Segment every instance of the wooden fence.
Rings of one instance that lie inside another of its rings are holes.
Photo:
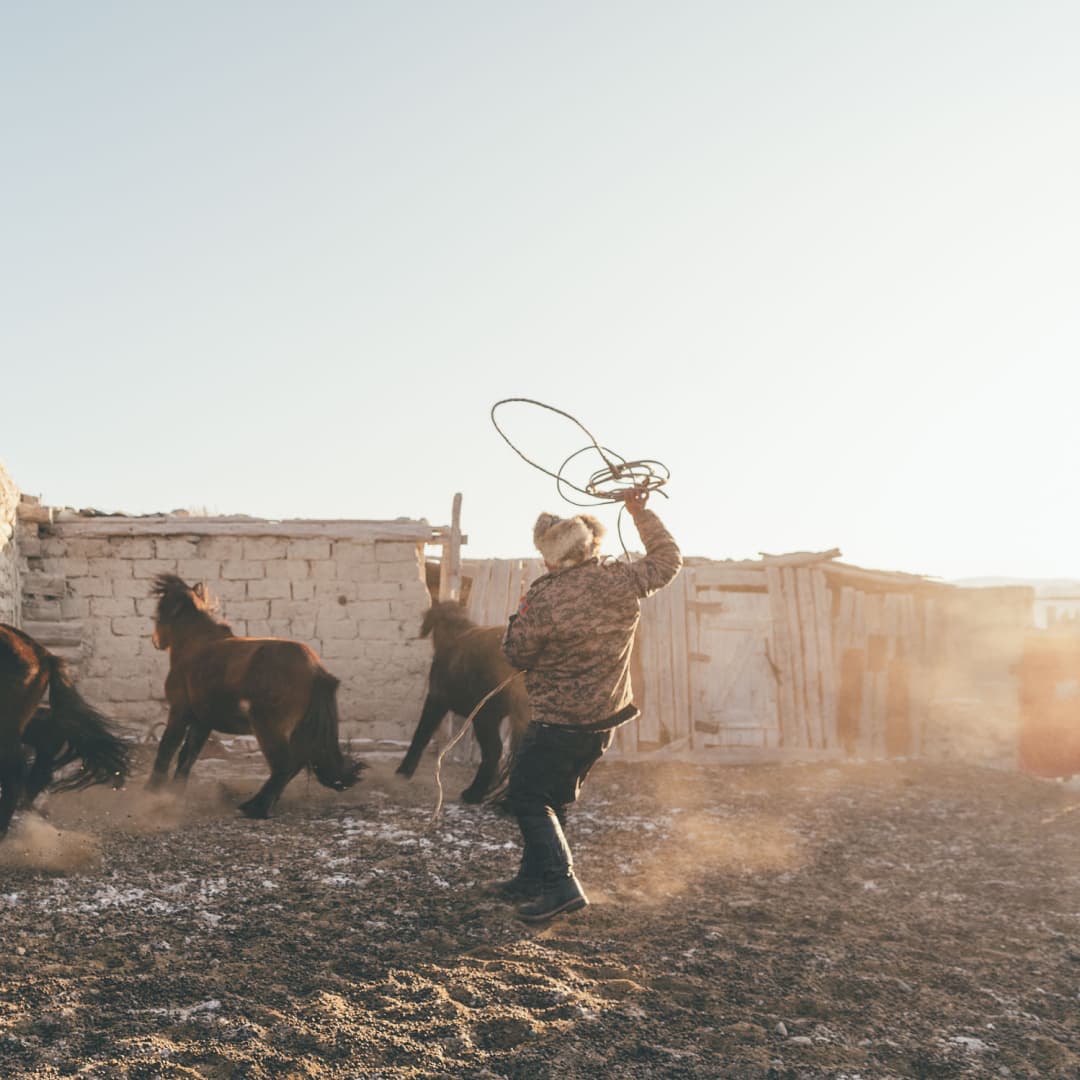
[[[835,550],[722,562],[691,559],[672,585],[644,601],[632,672],[641,719],[620,729],[613,750],[625,754],[684,754],[734,759],[913,756],[922,754],[936,704],[980,692],[963,683],[977,626],[995,626],[995,645],[975,650],[1007,684],[1031,616],[1030,590],[961,589],[914,575],[867,570],[837,562]],[[463,561],[469,616],[483,625],[504,624],[531,582],[545,570],[538,559]]]

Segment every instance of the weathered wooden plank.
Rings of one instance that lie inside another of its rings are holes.
[[[440,600],[455,600],[460,597],[461,585],[461,543],[460,520],[462,497],[461,493],[456,493],[453,498],[450,530],[443,542],[443,548],[439,596]]]
[[[810,571],[817,619],[821,693],[822,697],[823,739],[821,746],[828,748],[838,746],[837,721],[837,708],[839,669],[834,648],[832,606],[832,598],[823,573],[817,569]]]
[[[777,669],[779,722],[781,745],[790,747],[797,744],[796,712],[794,682],[794,663],[782,583],[782,570],[777,567],[769,567],[766,572],[773,652],[773,659]]]
[[[493,575],[488,622],[491,625],[497,625],[506,621],[510,612],[516,608],[516,595],[512,604],[510,599],[513,570],[510,560],[500,560],[496,563]]]
[[[783,566],[782,575],[785,617],[792,649],[792,660],[795,708],[795,727],[797,744],[808,748],[814,745],[808,725],[806,698],[806,662],[797,602],[797,589],[794,568]]]
[[[628,753],[621,756],[621,760],[633,762],[663,760],[742,766],[791,762],[824,762],[835,761],[842,757],[842,752],[835,750],[814,750],[803,748],[788,748],[709,746],[690,750],[683,746],[674,746],[651,752]]]
[[[764,564],[758,569],[744,569],[728,568],[722,565],[707,565],[686,567],[683,573],[689,576],[695,586],[703,588],[708,587],[716,588],[746,586],[756,589],[767,587]]]
[[[887,696],[888,668],[874,673],[873,682],[873,708],[874,712],[872,754],[874,758],[880,759],[886,756]]]
[[[645,685],[645,707],[637,724],[637,742],[656,744],[660,742],[660,716],[664,708],[661,667],[662,663],[660,640],[663,633],[661,599],[664,595],[662,591],[645,600],[641,606],[642,615],[639,632],[642,636],[642,666]]]
[[[805,688],[808,726],[811,746],[817,748],[824,747],[824,725],[821,690],[821,664],[818,640],[818,625],[810,568],[800,567],[794,571],[801,632],[802,632],[805,669]]]
[[[673,616],[672,590],[668,588],[657,593],[659,619],[657,641],[657,660],[660,679],[660,697],[661,707],[656,718],[660,729],[659,739],[663,740],[665,732],[670,735],[673,731],[673,720],[675,692],[675,674],[673,669],[671,648]]]
[[[873,672],[865,671],[863,675],[862,697],[859,713],[859,729],[856,744],[858,756],[869,760],[873,755],[874,692],[875,692]]]
[[[956,588],[947,583],[913,574],[898,572],[869,570],[837,562],[824,562],[820,567],[830,580],[838,584],[848,584],[869,591],[939,591],[946,592]]]
[[[697,667],[698,664],[711,664],[713,658],[702,651],[699,613],[686,606],[684,613],[686,629],[686,640],[688,677],[687,682],[688,694],[687,711],[687,720],[688,730],[685,736],[691,749],[698,744],[694,734],[696,721],[702,717],[704,695],[703,690],[704,683],[709,674],[709,667]],[[688,596],[693,590],[694,579],[687,577],[686,588]]]
[[[691,733],[690,706],[690,674],[687,623],[689,616],[687,601],[690,590],[690,576],[684,572],[665,591],[670,592],[671,632],[671,656],[674,693],[671,732],[672,739],[679,739]]]
[[[840,549],[835,548],[820,552],[796,552],[779,555],[772,555],[764,552],[760,553],[763,562],[769,566],[794,567],[810,565],[829,561],[839,557],[841,553]]]
[[[487,613],[493,567],[492,562],[488,561],[477,565],[474,571],[473,584],[469,600],[468,611],[471,619],[479,625],[489,625]]]
[[[715,599],[707,600],[692,599],[687,602],[689,606],[699,611],[704,612],[712,611],[715,612],[721,612],[729,610],[729,604],[724,601]]]
[[[741,679],[751,658],[757,654],[759,647],[759,639],[747,633],[741,638],[734,653],[726,664],[723,671],[719,672],[718,686],[710,698],[712,709],[717,712],[723,709],[731,693]]]
[[[902,619],[902,607],[903,595],[898,593],[885,594],[883,599],[884,609],[884,623],[886,635],[889,639],[889,659],[893,658],[897,653],[903,636]]]
[[[926,600],[912,596],[910,600],[908,615],[909,622],[908,639],[910,666],[910,691],[912,756],[917,757],[922,755],[924,743],[924,731],[928,707],[927,680],[927,668],[923,638],[923,615],[921,609]]]
[[[851,643],[851,630],[853,611],[853,590],[845,586],[840,592],[839,610],[835,622],[833,632],[834,649],[837,657],[841,656]]]
[[[904,638],[904,654],[907,660],[908,682],[908,717],[910,736],[910,753],[912,757],[919,757],[922,749],[922,728],[926,705],[923,684],[923,663],[919,639],[920,630],[916,596],[909,594],[904,597],[903,614]]]
[[[853,616],[852,620],[850,646],[854,648],[865,649],[868,637],[866,608],[867,594],[859,590],[854,590],[853,601]]]

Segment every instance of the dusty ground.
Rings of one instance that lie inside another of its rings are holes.
[[[0,1075],[6,1077],[849,1077],[1080,1077],[1080,827],[1080,789],[987,770],[906,765],[740,768],[605,764],[592,777],[570,832],[593,907],[537,932],[483,894],[482,884],[512,871],[517,853],[510,821],[451,803],[439,826],[428,830],[433,790],[429,776],[405,785],[379,764],[353,792],[338,797],[298,778],[273,822],[254,823],[235,816],[207,768],[181,805],[131,790],[54,798],[49,826],[28,819],[0,855]],[[458,768],[449,777],[454,793],[465,785]]]

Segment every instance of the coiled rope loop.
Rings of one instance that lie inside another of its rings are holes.
[[[602,446],[585,426],[569,413],[534,399],[514,397],[500,400],[493,405],[490,413],[491,421],[500,435],[516,454],[533,467],[556,480],[557,488],[561,497],[573,505],[584,507],[622,502],[623,495],[632,491],[659,491],[671,477],[668,468],[661,462],[649,459],[629,461],[609,448]],[[553,472],[526,456],[512,441],[495,418],[498,408],[511,403],[529,404],[546,410],[568,419],[586,435],[591,443],[568,456],[560,466],[557,472]],[[590,452],[598,453],[605,466],[593,472],[582,487],[571,482],[564,474],[569,465],[581,455]],[[593,502],[581,502],[569,497],[564,489],[568,489],[590,498]]]

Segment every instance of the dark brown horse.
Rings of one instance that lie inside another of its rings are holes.
[[[339,791],[354,785],[363,764],[347,759],[340,749],[336,694],[339,681],[324,668],[316,654],[305,644],[283,639],[238,637],[212,614],[202,586],[192,588],[173,574],[157,576],[152,590],[158,601],[153,639],[155,647],[170,652],[170,668],[165,687],[170,713],[154,764],[149,786],[158,787],[165,779],[172,755],[187,736],[176,776],[183,780],[212,730],[236,733],[253,732],[272,772],[261,789],[238,808],[249,817],[266,818],[285,787],[302,768],[309,767],[321,784]]]
[[[429,675],[428,692],[410,747],[397,770],[399,774],[411,779],[425,749],[447,713],[451,711],[463,717],[469,716],[483,698],[516,672],[503,655],[501,645],[504,627],[479,627],[470,620],[461,604],[454,600],[434,603],[425,615],[420,632],[421,637],[431,636],[434,653]],[[496,787],[500,777],[500,762],[503,746],[499,728],[503,717],[509,716],[511,754],[529,722],[529,703],[522,679],[515,679],[484,704],[473,720],[473,731],[481,751],[481,762],[475,777],[460,797],[465,803],[479,803]]]
[[[29,807],[46,786],[58,791],[80,789],[93,784],[110,782],[120,787],[129,771],[129,751],[126,743],[113,731],[108,721],[79,695],[60,660],[26,633],[8,625],[0,624],[0,836],[6,833],[17,804]],[[77,772],[54,781],[55,773],[78,759],[82,765]],[[34,749],[33,765],[27,770],[24,745]],[[51,706],[38,708],[47,688]]]

